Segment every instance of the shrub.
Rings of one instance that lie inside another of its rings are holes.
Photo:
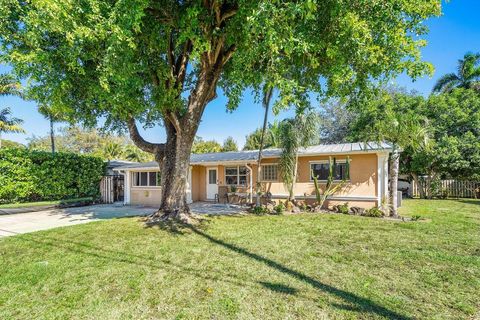
[[[263,215],[269,213],[269,211],[267,207],[263,206],[255,206],[254,208],[253,206],[252,212],[255,214],[259,215]]]
[[[382,217],[384,216],[384,212],[377,207],[375,206],[365,211],[365,216],[374,217]]]
[[[105,171],[105,163],[99,158],[71,153],[58,153],[52,154],[48,152],[23,149],[15,149],[1,148],[0,153],[0,203],[66,199],[71,198],[90,197],[97,198],[99,194],[99,182]]]
[[[348,203],[344,203],[343,205],[338,205],[337,208],[338,208],[338,212],[344,214],[348,214],[349,212],[349,208]]]
[[[284,213],[285,209],[285,205],[284,207],[283,203],[280,203],[274,207],[274,212],[279,215]]]

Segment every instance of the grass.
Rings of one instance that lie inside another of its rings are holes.
[[[179,229],[153,227],[145,228],[138,218],[126,218],[79,225],[0,239],[0,319],[40,318],[45,319],[353,319],[472,319],[480,314],[480,201],[472,200],[405,201],[401,213],[408,216],[419,215],[428,220],[406,223],[343,215],[305,214],[286,216],[211,217],[207,223],[198,227]]]
[[[60,205],[75,203],[76,202],[91,201],[94,199],[91,197],[85,197],[83,198],[66,199],[62,200],[43,201],[33,202],[16,203],[4,204],[0,204],[0,209],[24,208],[25,208],[41,206]]]

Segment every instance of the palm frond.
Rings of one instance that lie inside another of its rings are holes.
[[[0,96],[11,95],[20,95],[21,93],[20,89],[21,87],[20,83],[11,75],[7,74],[0,74]]]
[[[458,69],[458,77],[463,81],[461,82],[466,82],[470,80],[476,68],[475,68],[480,62],[480,53],[468,53],[464,55],[464,58],[459,60]]]
[[[21,126],[23,122],[23,120],[18,118],[12,117],[11,116],[11,112],[10,108],[5,108],[0,110],[0,131],[3,132],[25,132]]]
[[[453,73],[449,73],[441,77],[436,83],[432,90],[434,92],[447,92],[452,89],[452,86],[460,85],[461,81],[461,80],[457,75]]]

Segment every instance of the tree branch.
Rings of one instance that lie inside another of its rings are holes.
[[[127,126],[129,130],[130,137],[136,146],[142,150],[146,152],[154,154],[157,158],[159,154],[162,159],[165,151],[165,143],[160,144],[152,143],[145,140],[140,134],[138,130],[137,126],[133,117],[129,117],[127,121]]]
[[[190,54],[193,48],[191,40],[189,40],[185,43],[182,54],[178,57],[176,62],[175,65],[175,71],[177,79],[175,84],[178,89],[182,90],[186,75],[187,71],[188,61],[189,63]]]

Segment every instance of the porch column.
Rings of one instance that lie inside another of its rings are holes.
[[[130,171],[127,170],[127,171],[120,172],[124,175],[124,205],[129,205],[130,203],[131,182],[131,176]]]

